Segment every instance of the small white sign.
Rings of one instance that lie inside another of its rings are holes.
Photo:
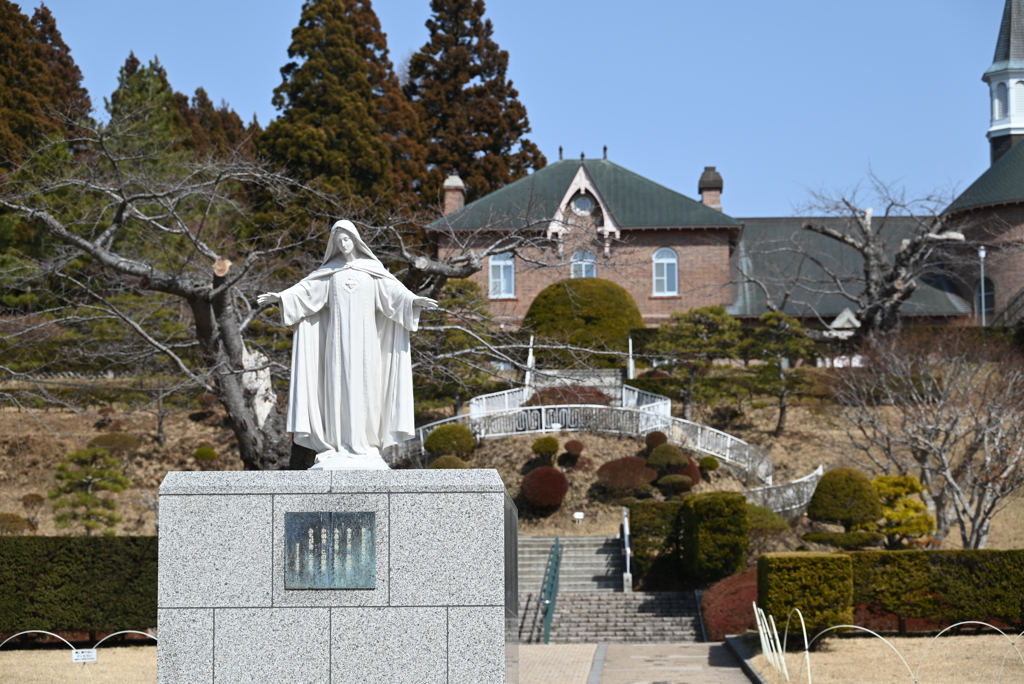
[[[73,650],[72,657],[73,662],[76,663],[97,662],[97,649],[81,649],[79,650]]]

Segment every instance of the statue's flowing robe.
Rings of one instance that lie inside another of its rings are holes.
[[[294,434],[294,442],[316,451],[320,460],[336,453],[346,456],[376,458],[382,448],[414,437],[414,417],[409,333],[417,329],[420,308],[413,305],[416,297],[375,259],[358,259],[349,263],[334,258],[294,286],[280,293],[283,324],[294,326],[291,380],[286,430]]]

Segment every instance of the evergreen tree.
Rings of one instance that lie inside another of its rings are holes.
[[[810,383],[805,370],[794,365],[797,360],[811,358],[815,353],[815,346],[806,330],[799,321],[781,312],[767,312],[759,318],[760,325],[746,344],[749,350],[748,357],[759,359],[764,363],[757,367],[754,386],[760,392],[773,395],[778,401],[779,414],[773,437],[781,437],[786,425],[789,397],[806,389]]]
[[[8,0],[0,0],[0,165],[6,165],[20,158],[23,153],[44,137],[61,129],[60,123],[54,116],[55,111],[78,117],[88,113],[90,106],[88,95],[81,85],[81,76],[57,30],[55,21],[47,8],[41,6],[31,20],[21,12],[18,6]]]
[[[144,67],[132,51],[119,71],[118,86],[109,99],[105,99],[105,108],[112,120],[137,119],[141,127],[134,137],[155,146],[170,146],[189,137],[189,130],[168,80],[166,72],[156,57]]]
[[[221,156],[235,150],[252,159],[256,153],[256,141],[260,133],[260,128],[255,119],[247,126],[242,122],[241,117],[223,101],[219,107],[215,107],[204,88],[198,87],[191,101],[181,93],[175,93],[175,99],[183,119],[191,134],[191,148],[202,154],[213,154]]]
[[[385,34],[381,30],[379,19],[373,10],[371,0],[345,0],[349,21],[354,30],[357,44],[361,47],[372,94],[372,111],[384,141],[390,151],[391,163],[389,205],[398,206],[418,203],[417,193],[426,173],[426,149],[422,143],[424,132],[416,111],[403,92],[389,56]]]
[[[67,454],[62,462],[56,468],[55,477],[58,486],[48,494],[54,500],[53,507],[56,512],[55,521],[58,527],[81,526],[86,536],[91,536],[93,532],[103,530],[104,535],[114,535],[114,527],[122,518],[117,512],[117,504],[112,498],[100,496],[100,492],[123,492],[130,484],[130,480],[119,469],[120,464],[117,459],[110,456],[108,450],[97,448],[89,448]]]
[[[523,137],[530,129],[527,113],[511,81],[506,78],[508,54],[492,40],[493,28],[491,21],[483,19],[485,8],[483,0],[431,0],[433,14],[426,24],[432,38],[411,59],[406,93],[418,107],[426,132],[428,172],[422,190],[428,202],[438,202],[445,176],[456,169],[467,186],[467,199],[472,200],[487,194],[545,165],[546,160],[534,143]]]
[[[73,118],[81,118],[91,113],[92,107],[90,96],[82,84],[82,74],[70,54],[70,49],[64,42],[51,12],[45,5],[40,5],[35,11],[31,21],[36,33],[36,42],[39,55],[52,79],[52,101]]]
[[[348,3],[344,0],[307,0],[303,6],[300,24],[293,30],[288,55],[293,59],[280,70],[284,81],[274,92],[273,103],[283,114],[270,124],[261,137],[261,147],[268,156],[287,165],[302,180],[320,179],[329,190],[372,199],[387,191],[391,176],[390,152],[374,117],[373,96],[367,65],[354,28],[347,15]]]

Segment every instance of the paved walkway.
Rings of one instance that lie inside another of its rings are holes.
[[[679,644],[535,645],[520,644],[520,684],[749,684],[749,680],[740,668],[738,662],[722,643],[686,643]]]

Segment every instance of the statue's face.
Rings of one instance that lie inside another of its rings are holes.
[[[352,254],[355,248],[355,243],[349,234],[343,231],[338,233],[338,244],[343,254],[347,255]]]

